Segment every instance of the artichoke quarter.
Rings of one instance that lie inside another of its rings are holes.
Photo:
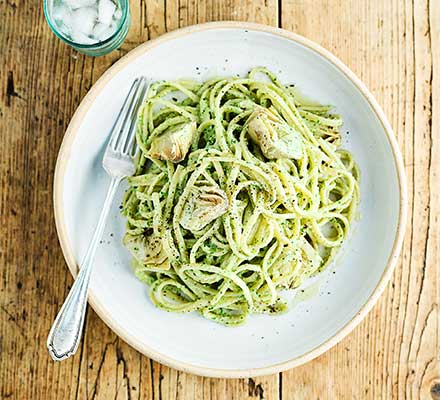
[[[213,186],[206,186],[202,187],[195,187],[192,191],[184,207],[180,225],[184,228],[188,230],[197,232],[213,221],[227,212],[229,204],[226,193],[220,188]]]
[[[142,235],[132,236],[134,235],[125,234],[123,241],[124,244],[132,254],[136,260],[145,265],[151,265],[164,270],[168,270],[170,267],[170,263],[162,244],[162,239],[156,235],[152,235],[148,237]]]
[[[187,122],[175,126],[169,129],[163,134],[154,139],[153,140],[148,154],[153,158],[157,159],[170,161],[174,163],[178,163],[184,159],[190,147],[197,129],[196,122]]]
[[[300,159],[302,158],[303,143],[300,134],[279,117],[267,109],[263,109],[256,112],[251,119],[248,126],[249,134],[252,140],[260,146],[262,152],[266,158],[271,159],[285,158]]]

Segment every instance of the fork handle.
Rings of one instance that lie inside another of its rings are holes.
[[[87,297],[92,268],[94,258],[98,244],[101,238],[112,202],[121,179],[119,178],[112,178],[100,216],[91,241],[84,259],[81,265],[79,273],[68,295],[55,320],[50,331],[47,341],[47,346],[50,354],[55,361],[61,361],[68,358],[76,352],[80,341],[84,323],[87,305]]]

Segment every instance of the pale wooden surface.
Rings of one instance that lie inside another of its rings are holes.
[[[374,399],[405,398],[440,399],[439,274],[440,223],[440,0],[388,0],[384,1],[344,0],[208,0],[131,0],[132,23],[128,38],[120,50],[96,60],[77,54],[54,37],[44,21],[41,1],[3,0],[0,4],[0,163],[1,167],[0,212],[0,398],[21,399],[275,399]],[[85,339],[76,356],[60,364],[52,362],[44,346],[48,330],[72,282],[58,244],[52,213],[52,182],[56,155],[69,119],[89,88],[110,65],[141,42],[186,25],[224,19],[259,22],[292,30],[321,44],[342,59],[370,88],[388,115],[403,152],[409,187],[409,207],[408,226],[401,260],[386,291],[367,318],[341,343],[314,361],[285,373],[256,379],[229,380],[201,378],[172,370],[142,356],[119,339],[99,319],[92,310],[88,312]]]

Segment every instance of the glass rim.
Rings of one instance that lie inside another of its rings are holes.
[[[61,40],[72,47],[80,49],[90,49],[99,48],[108,44],[119,34],[125,23],[129,14],[129,0],[120,0],[118,1],[125,4],[121,21],[116,31],[110,36],[103,41],[92,44],[81,44],[73,41],[69,39],[60,32],[56,27],[56,25],[49,14],[48,7],[48,1],[54,1],[52,0],[43,0],[43,9],[46,20],[52,32]]]

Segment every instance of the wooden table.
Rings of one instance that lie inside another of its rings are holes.
[[[121,49],[101,58],[84,57],[54,38],[43,17],[42,1],[7,0],[0,2],[0,163],[1,167],[0,316],[0,398],[5,399],[247,399],[372,399],[407,398],[440,399],[440,319],[439,315],[440,181],[440,0],[309,0],[208,0],[131,0],[132,23],[128,37]],[[314,361],[290,371],[262,378],[233,380],[201,378],[172,370],[142,356],[122,341],[90,309],[87,317],[85,338],[76,356],[62,363],[52,363],[45,346],[48,330],[72,283],[58,244],[52,212],[52,180],[57,152],[70,118],[86,92],[109,66],[140,43],[176,28],[212,20],[246,20],[282,27],[310,38],[340,57],[371,89],[388,116],[403,152],[409,187],[409,216],[403,254],[389,286],[369,316],[341,343]]]

